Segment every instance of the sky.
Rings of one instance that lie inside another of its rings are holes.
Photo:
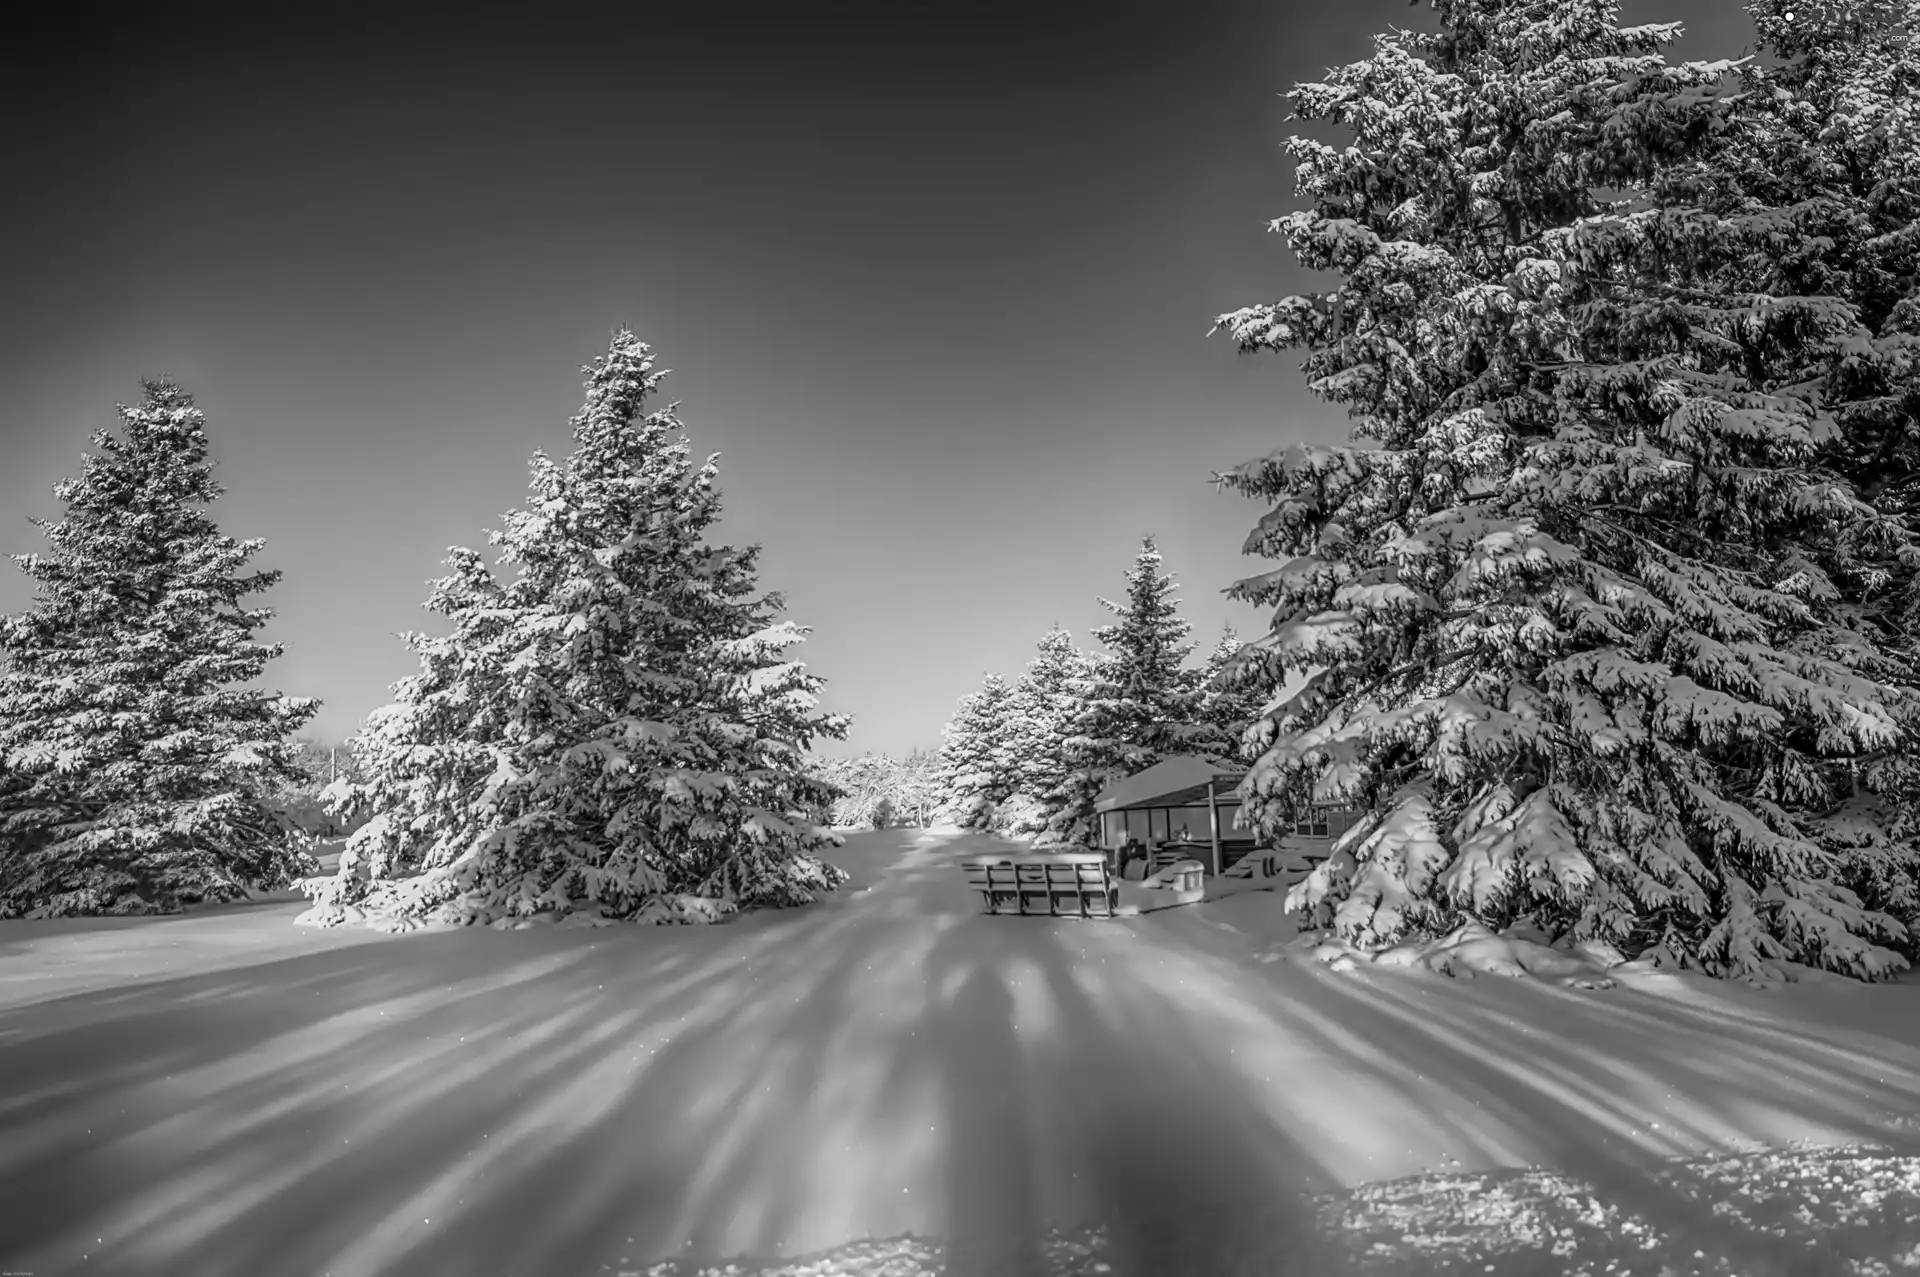
[[[992,670],[1014,678],[1056,622],[1088,647],[1145,534],[1156,538],[1203,653],[1227,623],[1249,638],[1270,619],[1222,591],[1268,565],[1239,551],[1262,508],[1213,486],[1211,474],[1295,442],[1345,440],[1346,413],[1309,395],[1295,355],[1241,356],[1209,327],[1218,314],[1316,286],[1266,224],[1297,206],[1285,137],[1339,133],[1287,123],[1289,86],[1370,54],[1373,33],[1435,21],[1403,0],[777,4],[465,7],[457,26],[394,6],[306,6],[284,27],[255,7],[43,8],[0,52],[0,148],[9,176],[0,225],[0,554],[46,548],[30,517],[59,518],[52,490],[149,376],[173,376],[201,405],[225,494],[211,509],[224,534],[267,542],[255,564],[286,574],[256,601],[277,613],[262,637],[286,645],[260,685],[325,701],[311,733],[339,742],[419,664],[396,634],[447,632],[422,606],[451,546],[478,547],[525,498],[530,454],[567,455],[585,365],[624,324],[653,346],[697,454],[719,452],[726,542],[763,542],[762,581],[813,634],[795,653],[826,680],[825,707],[855,719],[837,754],[935,747],[956,700]],[[1621,20],[1685,22],[1679,58],[1739,56],[1752,28],[1735,0],[1633,0]],[[0,612],[30,607],[33,583],[0,563]]]

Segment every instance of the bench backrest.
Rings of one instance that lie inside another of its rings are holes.
[[[970,886],[976,889],[994,891],[1045,891],[1058,890],[1103,891],[1110,887],[1110,878],[1107,867],[1103,862],[1090,861],[1077,863],[1015,862],[972,862],[966,865]]]
[[[1031,879],[1031,875],[1022,875],[1019,871],[1023,868],[1006,861],[968,865],[969,883],[974,889],[1014,892],[1022,888],[1037,889],[1044,886],[1044,878],[1037,884]]]

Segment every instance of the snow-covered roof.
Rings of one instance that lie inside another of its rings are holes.
[[[1205,803],[1207,786],[1217,777],[1230,784],[1237,783],[1245,770],[1226,760],[1198,755],[1177,755],[1166,758],[1143,771],[1109,786],[1095,800],[1096,813],[1139,807],[1176,806]]]

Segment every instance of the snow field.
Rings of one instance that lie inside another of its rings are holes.
[[[296,903],[111,927],[55,923],[0,926],[0,1037],[10,1082],[0,1110],[0,1188],[23,1207],[0,1216],[0,1258],[11,1268],[239,1277],[266,1272],[387,1274],[723,1272],[731,1255],[737,1272],[779,1273],[1254,1272],[1277,1255],[1312,1260],[1307,1272],[1641,1272],[1694,1271],[1763,1276],[1814,1239],[1851,1273],[1899,1272],[1912,1208],[1920,1090],[1920,1002],[1912,985],[1740,989],[1655,971],[1586,990],[1535,979],[1449,979],[1423,967],[1330,969],[1301,945],[1277,892],[1256,890],[1110,922],[987,917],[956,862],[1009,844],[920,830],[851,835],[832,855],[852,880],[818,907],[746,914],[716,927],[413,934],[286,927]],[[34,976],[93,971],[88,988]]]

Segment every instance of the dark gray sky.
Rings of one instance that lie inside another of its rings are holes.
[[[565,455],[584,364],[623,322],[655,346],[698,452],[720,451],[728,539],[765,541],[763,580],[815,634],[798,653],[828,679],[828,706],[857,718],[843,753],[936,744],[954,701],[991,669],[1014,675],[1056,620],[1087,645],[1144,532],[1156,534],[1204,648],[1229,619],[1245,636],[1266,619],[1219,592],[1261,566],[1238,552],[1259,508],[1211,489],[1209,474],[1295,440],[1344,438],[1345,416],[1306,395],[1295,357],[1242,358],[1208,329],[1214,314],[1309,286],[1265,223],[1293,207],[1284,90],[1369,53],[1372,32],[1433,21],[1401,0],[896,3],[534,5],[396,20],[393,7],[151,6],[147,17],[73,4],[1,36],[0,145],[9,190],[0,202],[0,553],[45,548],[26,516],[59,517],[51,490],[146,375],[171,374],[199,399],[228,493],[213,509],[225,533],[268,539],[260,563],[285,570],[268,636],[287,645],[266,686],[326,700],[315,728],[343,738],[417,665],[394,632],[444,629],[420,607],[449,545],[474,545],[524,498],[530,452]],[[1624,21],[1685,20],[1681,57],[1737,56],[1751,29],[1735,0],[1636,0]],[[28,606],[31,582],[0,564],[0,611]]]

